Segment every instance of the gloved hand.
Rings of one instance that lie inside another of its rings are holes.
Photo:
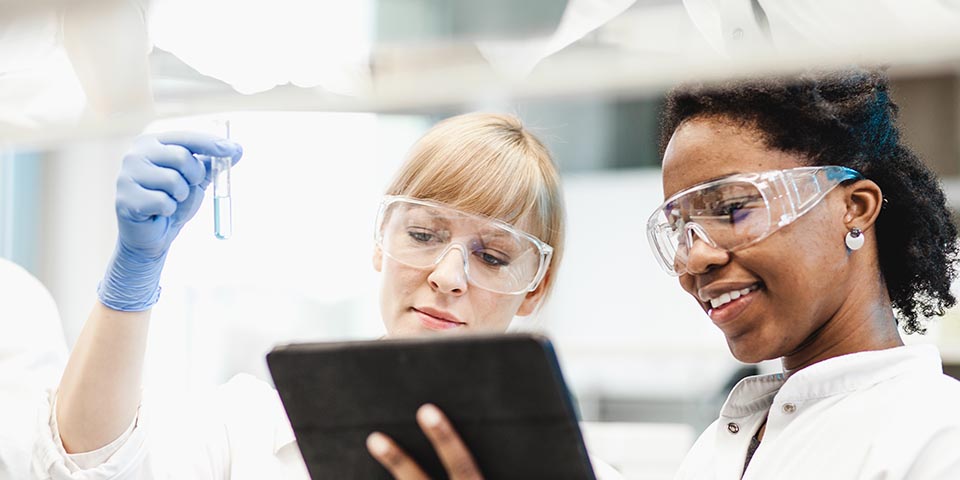
[[[184,224],[194,216],[201,204],[205,189],[210,182],[210,156],[231,157],[234,164],[242,156],[242,148],[235,142],[208,134],[189,132],[173,132],[139,137],[125,156],[117,182],[116,208],[119,232],[116,249],[98,290],[100,301],[109,308],[122,311],[142,311],[151,308],[159,297],[159,279],[168,249]]]

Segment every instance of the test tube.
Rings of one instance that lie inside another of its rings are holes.
[[[231,189],[230,173],[232,162],[231,157],[211,157],[210,162],[214,207],[214,231],[216,238],[223,240],[230,238],[233,229],[232,220]],[[226,138],[230,138],[230,122],[226,119],[224,126]]]

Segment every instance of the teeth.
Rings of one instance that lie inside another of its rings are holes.
[[[756,286],[749,287],[724,293],[717,297],[709,300],[712,308],[717,308],[739,298],[748,294],[756,289]]]

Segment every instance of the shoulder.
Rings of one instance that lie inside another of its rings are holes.
[[[32,366],[30,371],[3,372],[0,376],[12,374],[29,376],[29,382],[47,385],[55,385],[66,361],[67,350],[59,315],[55,301],[41,282],[20,266],[0,258],[0,291],[4,292],[3,299],[0,303],[0,319],[4,324],[3,335],[0,335],[0,362],[20,357],[19,364]]]
[[[954,423],[960,426],[960,409],[955,408],[960,404],[960,381],[941,373],[930,373],[919,375],[905,375],[879,383],[864,393],[872,398],[878,405],[888,409],[891,417],[905,416],[913,419],[929,417],[939,423]]]
[[[278,409],[282,412],[282,404],[276,390],[268,383],[247,373],[242,373],[234,376],[227,382],[217,388],[215,395],[217,399],[217,404],[223,406],[227,413],[231,413],[242,416],[248,416],[261,417],[275,414]]]
[[[40,335],[47,335],[58,342],[63,343],[57,306],[51,295],[41,282],[20,266],[4,259],[0,259],[0,291],[4,292],[3,302],[0,302],[0,317],[16,323],[19,328],[7,329],[5,339],[13,341],[10,335],[17,334],[19,340],[35,341]]]
[[[941,373],[931,372],[926,374],[905,375],[878,383],[871,388],[853,394],[836,405],[839,409],[832,416],[836,422],[846,424],[865,432],[870,432],[871,443],[876,451],[911,458],[930,448],[947,441],[953,449],[960,432],[960,382]]]
[[[294,436],[278,393],[273,387],[266,382],[248,374],[238,374],[219,387],[216,393],[216,402],[222,409],[221,413],[233,453],[234,465],[245,462],[238,455],[253,453],[272,456],[282,447],[294,441]]]
[[[871,464],[891,469],[896,467],[910,472],[901,478],[954,478],[937,474],[929,475],[920,472],[943,472],[954,471],[960,464],[960,451],[956,448],[960,441],[960,383],[949,376],[930,374],[889,381],[870,392],[870,404],[861,401],[858,410],[862,413],[869,412],[869,418],[865,415],[861,425],[864,431],[870,433],[864,440],[869,441]]]
[[[219,387],[220,391],[258,395],[266,395],[271,393],[275,394],[276,390],[268,383],[248,373],[241,373],[235,375]]]

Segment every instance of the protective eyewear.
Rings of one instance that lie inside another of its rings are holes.
[[[724,178],[698,185],[669,197],[646,222],[648,239],[657,259],[667,273],[675,276],[685,273],[689,255],[696,236],[712,247],[730,252],[747,247],[761,241],[806,213],[821,201],[831,190],[845,181],[864,178],[859,172],[842,166],[822,166],[730,175]]]
[[[480,288],[502,294],[520,294],[536,290],[545,275],[553,252],[552,247],[533,236],[497,219],[461,211],[441,203],[401,196],[386,196],[382,202],[377,219],[375,240],[385,255],[396,261],[411,267],[424,269],[435,267],[447,255],[458,249],[463,261],[463,268],[468,282]]]

